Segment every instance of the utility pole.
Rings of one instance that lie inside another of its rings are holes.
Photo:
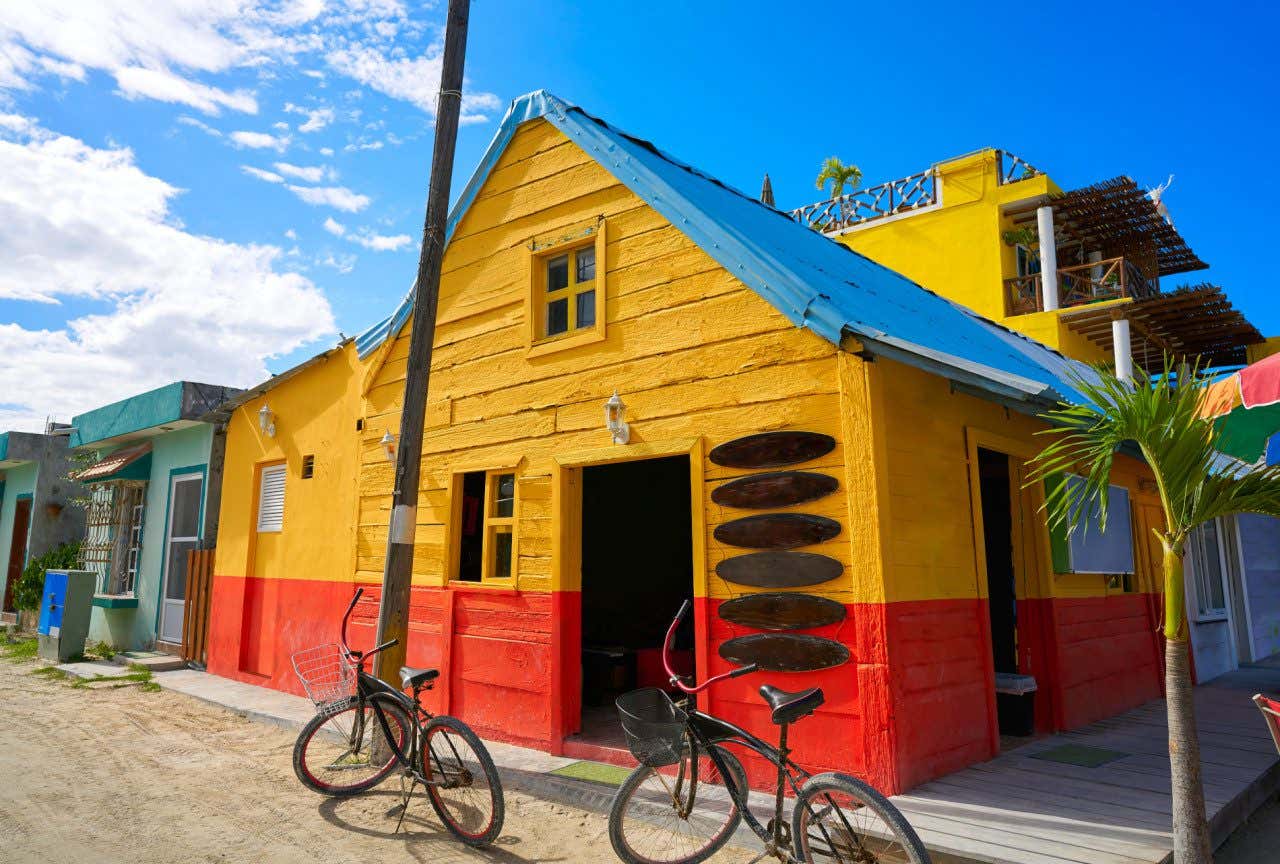
[[[377,631],[377,644],[396,638],[398,644],[377,655],[378,677],[398,687],[397,672],[404,662],[406,648],[424,420],[427,401],[451,181],[459,117],[470,0],[449,0],[427,205],[416,282],[404,402],[396,458],[394,490]]]

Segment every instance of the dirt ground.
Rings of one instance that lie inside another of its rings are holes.
[[[376,862],[380,861],[607,862],[616,860],[608,841],[605,817],[507,791],[504,834],[490,850],[477,852],[460,845],[442,828],[425,797],[415,798],[400,834],[393,833],[395,818],[387,815],[398,799],[398,783],[393,779],[367,795],[345,800],[324,798],[302,787],[290,768],[294,733],[246,719],[171,692],[145,692],[137,684],[119,689],[77,689],[30,674],[40,665],[0,659],[0,858],[8,862],[169,864],[173,862]]]

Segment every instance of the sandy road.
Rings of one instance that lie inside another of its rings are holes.
[[[327,799],[302,788],[291,771],[292,732],[250,721],[171,692],[143,692],[136,686],[119,689],[76,689],[29,674],[39,666],[0,661],[0,862],[169,864],[173,862],[463,862],[616,862],[607,838],[605,817],[507,791],[505,830],[497,845],[482,853],[464,848],[444,831],[424,797],[416,797],[400,834],[388,812],[398,797],[394,780],[368,795],[346,800]]]

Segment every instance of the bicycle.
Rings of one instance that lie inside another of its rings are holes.
[[[450,833],[467,845],[482,846],[492,842],[500,834],[505,814],[503,789],[491,756],[476,734],[458,718],[431,714],[421,706],[421,693],[433,688],[439,670],[403,666],[399,672],[403,689],[398,690],[365,671],[368,660],[397,643],[394,638],[366,652],[351,650],[347,638],[349,619],[364,589],[358,589],[342,619],[341,644],[331,643],[293,654],[293,668],[319,712],[300,732],[293,751],[293,771],[305,786],[326,795],[341,797],[365,792],[385,780],[398,765],[402,768],[399,830],[417,784],[425,786],[432,807]],[[412,697],[401,691],[411,688]]]
[[[928,853],[907,820],[879,791],[853,776],[837,773],[812,774],[792,761],[788,744],[789,726],[814,712],[825,700],[819,687],[790,693],[766,684],[759,691],[780,730],[776,747],[733,724],[696,709],[696,694],[720,681],[760,671],[754,663],[714,676],[697,687],[673,671],[670,656],[672,639],[691,604],[686,600],[667,632],[663,645],[663,662],[671,684],[687,695],[676,703],[660,688],[646,688],[622,695],[616,702],[630,750],[641,764],[620,786],[609,811],[609,836],[615,852],[626,864],[696,864],[707,859],[729,841],[743,820],[766,846],[752,863],[771,857],[783,862],[930,864]],[[741,762],[724,745],[738,745],[758,754],[778,769],[772,818],[763,826],[748,807],[749,786]],[[788,787],[797,798],[789,821],[784,819],[784,796]]]

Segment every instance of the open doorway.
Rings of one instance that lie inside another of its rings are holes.
[[[582,472],[581,591],[582,709],[579,740],[603,746],[625,746],[614,706],[616,696],[642,686],[667,687],[659,650],[667,627],[683,602],[693,597],[692,530],[689,456],[677,456],[585,467]],[[693,672],[693,615],[689,615],[676,641],[680,671]]]
[[[993,667],[996,677],[996,705],[1002,751],[1016,746],[1034,734],[1033,696],[1031,692],[1018,692],[1026,688],[1027,681],[1018,677],[1018,614],[1017,577],[1014,554],[1014,501],[1010,459],[1005,453],[978,447],[978,472],[986,572],[986,581]]]

